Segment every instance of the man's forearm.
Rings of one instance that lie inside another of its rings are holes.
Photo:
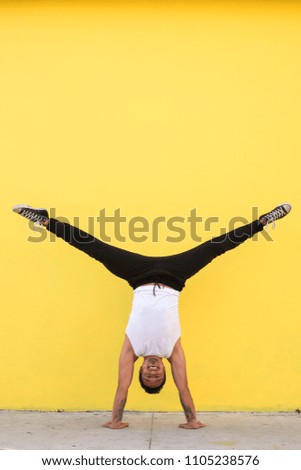
[[[183,408],[187,422],[191,422],[196,421],[196,414],[194,405],[192,397],[188,389],[184,392],[180,393],[180,398],[181,404]]]
[[[123,413],[125,406],[127,398],[127,392],[122,391],[118,389],[117,390],[113,406],[112,415],[112,420],[113,422],[117,422],[122,421]]]
[[[115,429],[122,429],[126,427],[130,424],[122,422],[123,413],[126,402],[127,396],[127,391],[123,391],[119,389],[118,389],[115,396],[112,413],[112,420],[104,424],[103,426],[108,428]]]
[[[179,393],[179,397],[183,408],[187,422],[179,425],[181,428],[188,429],[197,429],[206,426],[197,420],[195,409],[192,397],[189,390],[186,369],[186,364],[184,352],[179,339],[174,348],[172,355],[169,359],[172,367],[172,372],[175,384],[177,388]]]

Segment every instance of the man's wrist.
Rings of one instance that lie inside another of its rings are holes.
[[[186,417],[187,424],[188,423],[192,423],[197,421],[197,417],[196,416],[194,417]]]

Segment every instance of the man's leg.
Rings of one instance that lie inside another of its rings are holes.
[[[85,253],[101,263],[111,272],[115,275],[128,281],[138,272],[147,269],[151,262],[151,258],[116,247],[110,245],[100,240],[78,228],[66,223],[48,217],[48,212],[44,209],[36,209],[23,205],[18,205],[13,208],[14,211],[32,221],[44,226],[58,237],[62,239],[72,246]]]
[[[194,248],[182,253],[166,258],[168,262],[170,270],[176,273],[183,278],[187,279],[191,277],[217,257],[237,247],[253,236],[257,233],[263,230],[264,226],[287,215],[291,209],[290,204],[285,204],[276,207],[273,211],[263,215],[257,220],[222,235],[214,238]]]
[[[96,260],[100,262],[113,274],[128,281],[138,270],[143,269],[148,262],[147,257],[110,245],[100,240],[78,228],[51,218],[47,227],[48,230],[74,247],[85,253]]]
[[[212,260],[230,250],[235,248],[263,229],[263,225],[258,221],[256,221],[251,223],[201,244],[194,248],[169,258],[169,263],[170,269],[180,273],[182,278],[188,279],[212,261]]]

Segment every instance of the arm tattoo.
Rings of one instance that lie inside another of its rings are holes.
[[[122,421],[123,413],[126,401],[127,400],[122,400],[120,403],[120,404],[116,412],[116,420],[118,421]]]
[[[181,399],[181,402],[186,418],[188,422],[195,421],[195,415],[193,411],[189,406],[185,405],[185,404]]]

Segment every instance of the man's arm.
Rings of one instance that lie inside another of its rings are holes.
[[[135,360],[137,359],[135,355],[131,344],[127,336],[126,336],[123,344],[119,360],[118,387],[115,396],[113,407],[112,416],[112,420],[109,422],[103,425],[112,429],[121,429],[128,426],[130,424],[122,422],[123,413],[127,398],[128,390],[132,380]]]
[[[184,352],[179,338],[174,348],[173,352],[169,360],[171,364],[172,373],[175,384],[178,390],[181,403],[186,417],[187,423],[178,425],[181,427],[187,429],[195,429],[206,426],[197,420],[195,409],[193,401],[188,385],[187,375],[186,368],[186,362]]]

